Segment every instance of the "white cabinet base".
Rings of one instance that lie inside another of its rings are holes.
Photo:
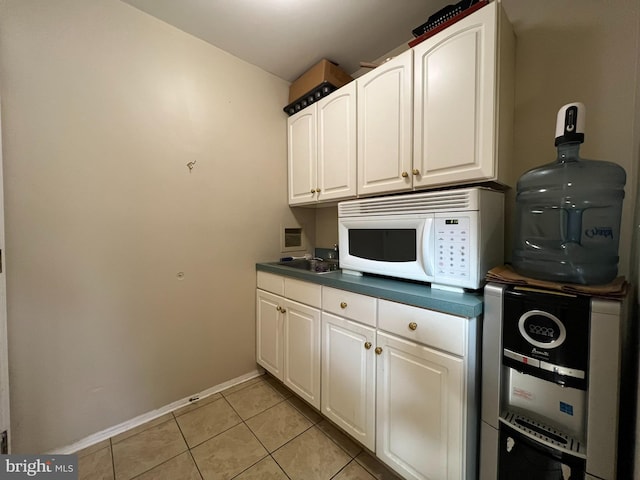
[[[433,480],[438,479],[461,480],[465,471],[464,412],[463,359],[378,331],[377,336],[377,347],[382,349],[377,359],[377,416],[376,453],[378,457],[407,479],[416,480]]]
[[[290,388],[298,395],[318,410],[320,409],[320,345],[321,341],[320,324],[320,311],[302,304],[288,300],[285,304],[283,335],[283,383]]]
[[[375,341],[375,329],[334,315],[322,312],[323,349],[322,388],[322,413],[337,425],[371,451],[375,450],[375,355],[374,349]]]
[[[261,290],[257,290],[256,331],[256,357],[257,363],[267,370],[278,379],[282,380],[282,369],[283,361],[281,335],[282,323],[282,317],[278,308],[283,302],[282,297]]]
[[[317,409],[343,431],[375,454],[386,465],[407,480],[460,480],[476,478],[477,394],[477,318],[464,318],[288,278],[274,275],[259,275],[257,301],[257,362],[279,379],[298,396]],[[271,288],[282,295],[260,289]]]

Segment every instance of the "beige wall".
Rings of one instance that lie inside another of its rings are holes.
[[[318,247],[331,248],[336,244],[338,244],[338,213],[337,206],[331,206],[333,207],[318,208],[316,214],[316,244]]]
[[[638,164],[638,153],[635,148],[634,130],[638,115],[635,98],[637,81],[640,4],[637,0],[621,0],[615,3],[592,0],[538,0],[531,2],[520,0],[503,0],[503,5],[517,32],[516,65],[516,85],[514,174],[516,178],[529,169],[555,160],[554,134],[557,110],[563,105],[575,101],[582,101],[587,107],[585,142],[580,152],[584,158],[613,161],[625,168],[627,175],[626,196],[624,201],[620,249],[619,273],[628,276],[630,272],[631,250]],[[512,190],[508,197],[507,232],[511,233],[516,193]]]
[[[254,343],[255,263],[279,256],[280,226],[302,223],[313,240],[316,216],[313,210],[289,211],[286,194],[286,136],[284,106],[289,84],[116,0],[1,0],[0,5],[0,59],[6,221],[8,312],[13,451],[36,453],[67,445],[98,431],[255,370]],[[191,174],[185,164],[196,162]]]

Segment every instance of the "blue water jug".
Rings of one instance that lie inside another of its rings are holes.
[[[609,283],[617,277],[619,237],[626,173],[622,167],[612,162],[581,159],[579,155],[580,146],[584,140],[585,106],[580,103],[572,103],[562,107],[558,113],[555,144],[558,150],[558,157],[555,162],[532,169],[521,176],[517,184],[516,211],[512,265],[516,272],[532,278],[567,283],[590,285],[600,285]]]

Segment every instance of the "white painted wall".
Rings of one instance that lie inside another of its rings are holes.
[[[116,0],[1,0],[0,5],[0,78],[2,103],[11,401],[13,452],[36,453],[68,445],[84,437],[255,369],[254,350],[255,263],[279,256],[279,226],[301,223],[313,240],[315,213],[311,210],[290,211],[286,194],[286,117],[281,108],[287,103],[288,83]],[[191,174],[185,164],[196,162]]]

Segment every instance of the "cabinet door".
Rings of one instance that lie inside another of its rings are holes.
[[[358,131],[358,194],[363,195],[411,189],[412,125],[412,51],[408,50],[390,61],[357,79]]]
[[[283,383],[318,410],[320,409],[320,359],[321,325],[320,310],[286,299],[283,321],[283,351],[284,355],[283,376]]]
[[[322,313],[322,413],[370,450],[375,451],[375,329],[328,313]]]
[[[414,186],[435,185],[494,179],[496,170],[494,163],[496,123],[495,112],[496,86],[496,30],[497,1],[484,7],[415,47],[414,54],[414,167],[420,172],[414,179]]]
[[[377,418],[376,455],[407,479],[455,480],[463,479],[465,451],[464,435],[463,374],[463,359],[378,331],[377,346],[382,349],[377,358]]]
[[[318,177],[317,200],[321,201],[350,198],[356,196],[356,85],[354,81],[317,102],[318,160]]]
[[[287,122],[288,130],[288,179],[289,205],[311,203],[316,200],[317,177],[317,154],[316,105],[314,104],[288,118]]]
[[[282,316],[280,309],[284,303],[284,298],[261,290],[257,290],[256,325],[256,358],[258,363],[278,379],[282,380],[283,376],[282,365],[283,367],[283,354],[281,341],[282,333]]]

